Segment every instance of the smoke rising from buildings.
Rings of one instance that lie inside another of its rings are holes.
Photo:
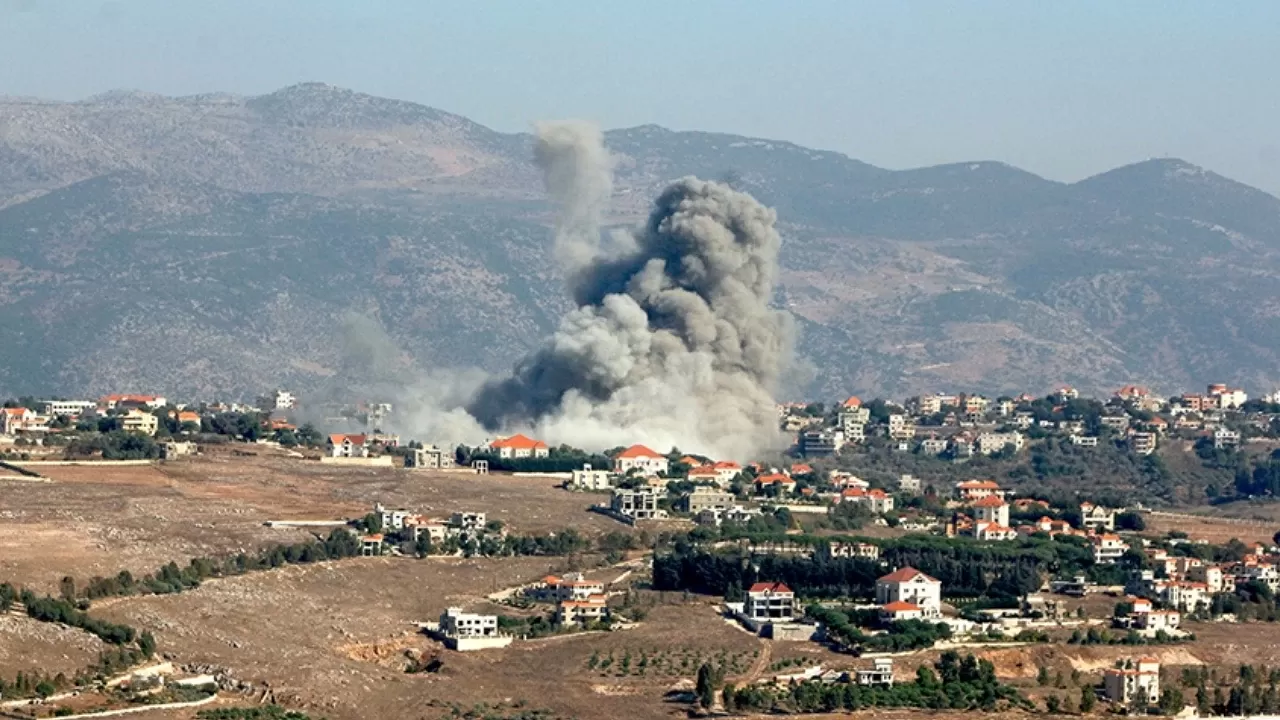
[[[772,392],[790,355],[792,328],[789,315],[768,307],[775,283],[780,238],[774,227],[776,214],[748,195],[721,184],[689,177],[676,181],[659,194],[646,225],[602,244],[600,224],[612,189],[611,161],[598,130],[579,122],[540,125],[534,157],[560,210],[554,256],[564,266],[571,296],[577,304],[543,346],[519,362],[510,377],[486,381],[465,408],[489,431],[531,430],[552,441],[599,449],[639,441],[663,451],[673,446],[718,457],[744,457],[780,444]]]

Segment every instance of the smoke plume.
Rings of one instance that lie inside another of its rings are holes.
[[[645,226],[601,244],[601,222],[612,190],[611,161],[598,130],[578,122],[539,126],[535,158],[560,209],[554,256],[565,267],[570,293],[577,306],[563,318],[557,331],[542,347],[518,363],[511,376],[485,382],[466,408],[488,430],[530,429],[550,441],[599,449],[641,441],[663,452],[673,446],[718,457],[742,458],[778,446],[777,420],[772,393],[790,353],[791,317],[768,306],[775,282],[780,238],[774,227],[775,213],[748,195],[718,183],[688,177],[674,182],[661,193]]]

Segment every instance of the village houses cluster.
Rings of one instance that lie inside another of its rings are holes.
[[[1021,452],[1027,445],[1030,433],[1059,434],[1081,447],[1096,447],[1100,441],[1115,442],[1139,455],[1151,454],[1170,432],[1192,433],[1205,438],[1217,448],[1237,446],[1242,438],[1240,426],[1268,430],[1280,404],[1280,390],[1264,396],[1252,404],[1244,390],[1217,383],[1208,385],[1204,393],[1187,393],[1171,398],[1160,397],[1139,386],[1127,385],[1099,403],[1096,415],[1083,413],[1071,403],[1085,399],[1073,388],[1063,386],[1044,399],[1025,394],[991,399],[979,395],[939,393],[914,397],[901,404],[882,401],[867,403],[853,396],[831,410],[803,402],[778,405],[781,427],[794,435],[795,451],[807,457],[827,457],[878,438],[896,450],[963,461],[971,456]]]

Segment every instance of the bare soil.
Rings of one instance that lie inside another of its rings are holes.
[[[587,509],[602,497],[556,489],[554,480],[495,474],[484,476],[386,468],[336,467],[270,452],[248,457],[217,450],[208,455],[145,466],[40,466],[37,471],[52,481],[45,483],[0,481],[0,579],[51,592],[65,575],[81,580],[126,569],[136,573],[149,572],[167,562],[256,550],[273,543],[302,541],[328,530],[265,527],[266,520],[341,519],[364,516],[376,502],[430,514],[447,514],[456,510],[485,511],[517,532],[546,532],[571,527],[589,535],[628,528]]]

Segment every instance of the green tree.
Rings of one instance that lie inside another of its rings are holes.
[[[1051,694],[1046,697],[1045,700],[1046,711],[1050,714],[1059,714],[1061,710],[1061,699],[1055,694]]]
[[[704,708],[709,708],[713,706],[716,696],[720,689],[721,681],[720,673],[709,663],[702,663],[698,669],[695,691],[699,700],[700,705]]]
[[[156,642],[154,637],[150,631],[142,631],[138,642],[139,648],[145,657],[150,658],[154,655],[156,648]]]
[[[1176,715],[1184,709],[1185,703],[1181,690],[1174,688],[1164,689],[1161,695],[1159,702],[1159,707],[1161,714],[1169,716]]]
[[[1040,666],[1037,675],[1037,684],[1043,687],[1050,684],[1050,677],[1048,669],[1046,666]]]
[[[48,680],[41,680],[35,687],[35,693],[42,699],[48,698],[56,692],[56,687]]]
[[[1093,686],[1087,684],[1081,687],[1081,695],[1079,705],[1080,713],[1087,713],[1092,711],[1096,703],[1096,693]]]

